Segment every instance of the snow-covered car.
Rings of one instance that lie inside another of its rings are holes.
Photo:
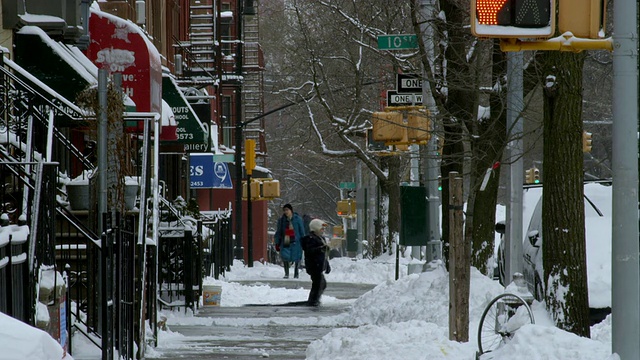
[[[585,228],[588,286],[591,323],[596,323],[602,320],[611,310],[611,240],[612,188],[610,183],[588,183],[584,184]],[[524,211],[523,218],[525,222],[529,219],[528,227],[523,240],[523,274],[528,286],[529,290],[537,300],[542,301],[544,297],[543,283],[542,250],[543,243],[542,234],[542,188],[526,189],[523,197]],[[504,242],[501,241],[498,251],[498,275],[503,285],[505,276]],[[504,233],[504,224],[497,223],[496,231]],[[536,204],[531,213],[530,204]],[[529,203],[529,210],[525,207]]]

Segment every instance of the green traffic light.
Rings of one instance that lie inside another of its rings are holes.
[[[442,186],[438,186],[438,191],[442,191]]]

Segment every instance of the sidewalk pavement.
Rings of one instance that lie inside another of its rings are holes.
[[[203,325],[171,325],[170,330],[183,336],[166,344],[162,344],[157,348],[158,356],[149,353],[148,358],[197,360],[224,359],[234,360],[263,358],[276,359],[304,359],[307,346],[312,341],[320,338],[332,330],[332,327],[316,325],[322,323],[321,318],[334,316],[347,311],[350,306],[344,305],[319,306],[321,307],[293,306],[220,307],[212,307],[200,308],[196,317],[203,318]],[[373,284],[331,283],[324,294],[341,299],[355,299],[374,287]],[[244,284],[268,284],[272,287],[307,288],[312,284],[308,281],[271,280],[269,281],[240,281]],[[216,319],[217,325],[211,325],[205,318]],[[288,317],[293,321],[286,321]]]

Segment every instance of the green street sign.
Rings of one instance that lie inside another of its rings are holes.
[[[354,182],[341,182],[340,185],[340,189],[355,189],[356,187],[356,183]]]
[[[377,39],[378,43],[378,49],[383,50],[394,50],[417,49],[418,47],[417,36],[414,34],[396,34],[394,35],[378,35]]]
[[[231,163],[235,162],[235,155],[233,154],[213,154],[213,161],[216,162],[222,162]]]

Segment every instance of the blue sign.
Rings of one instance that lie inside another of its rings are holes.
[[[222,162],[214,162],[214,154],[192,154],[190,156],[190,189],[209,188],[213,188],[232,189],[233,187],[228,167],[226,163]]]
[[[228,164],[224,162],[214,162],[214,184],[213,188],[232,189],[233,187],[229,171]]]

